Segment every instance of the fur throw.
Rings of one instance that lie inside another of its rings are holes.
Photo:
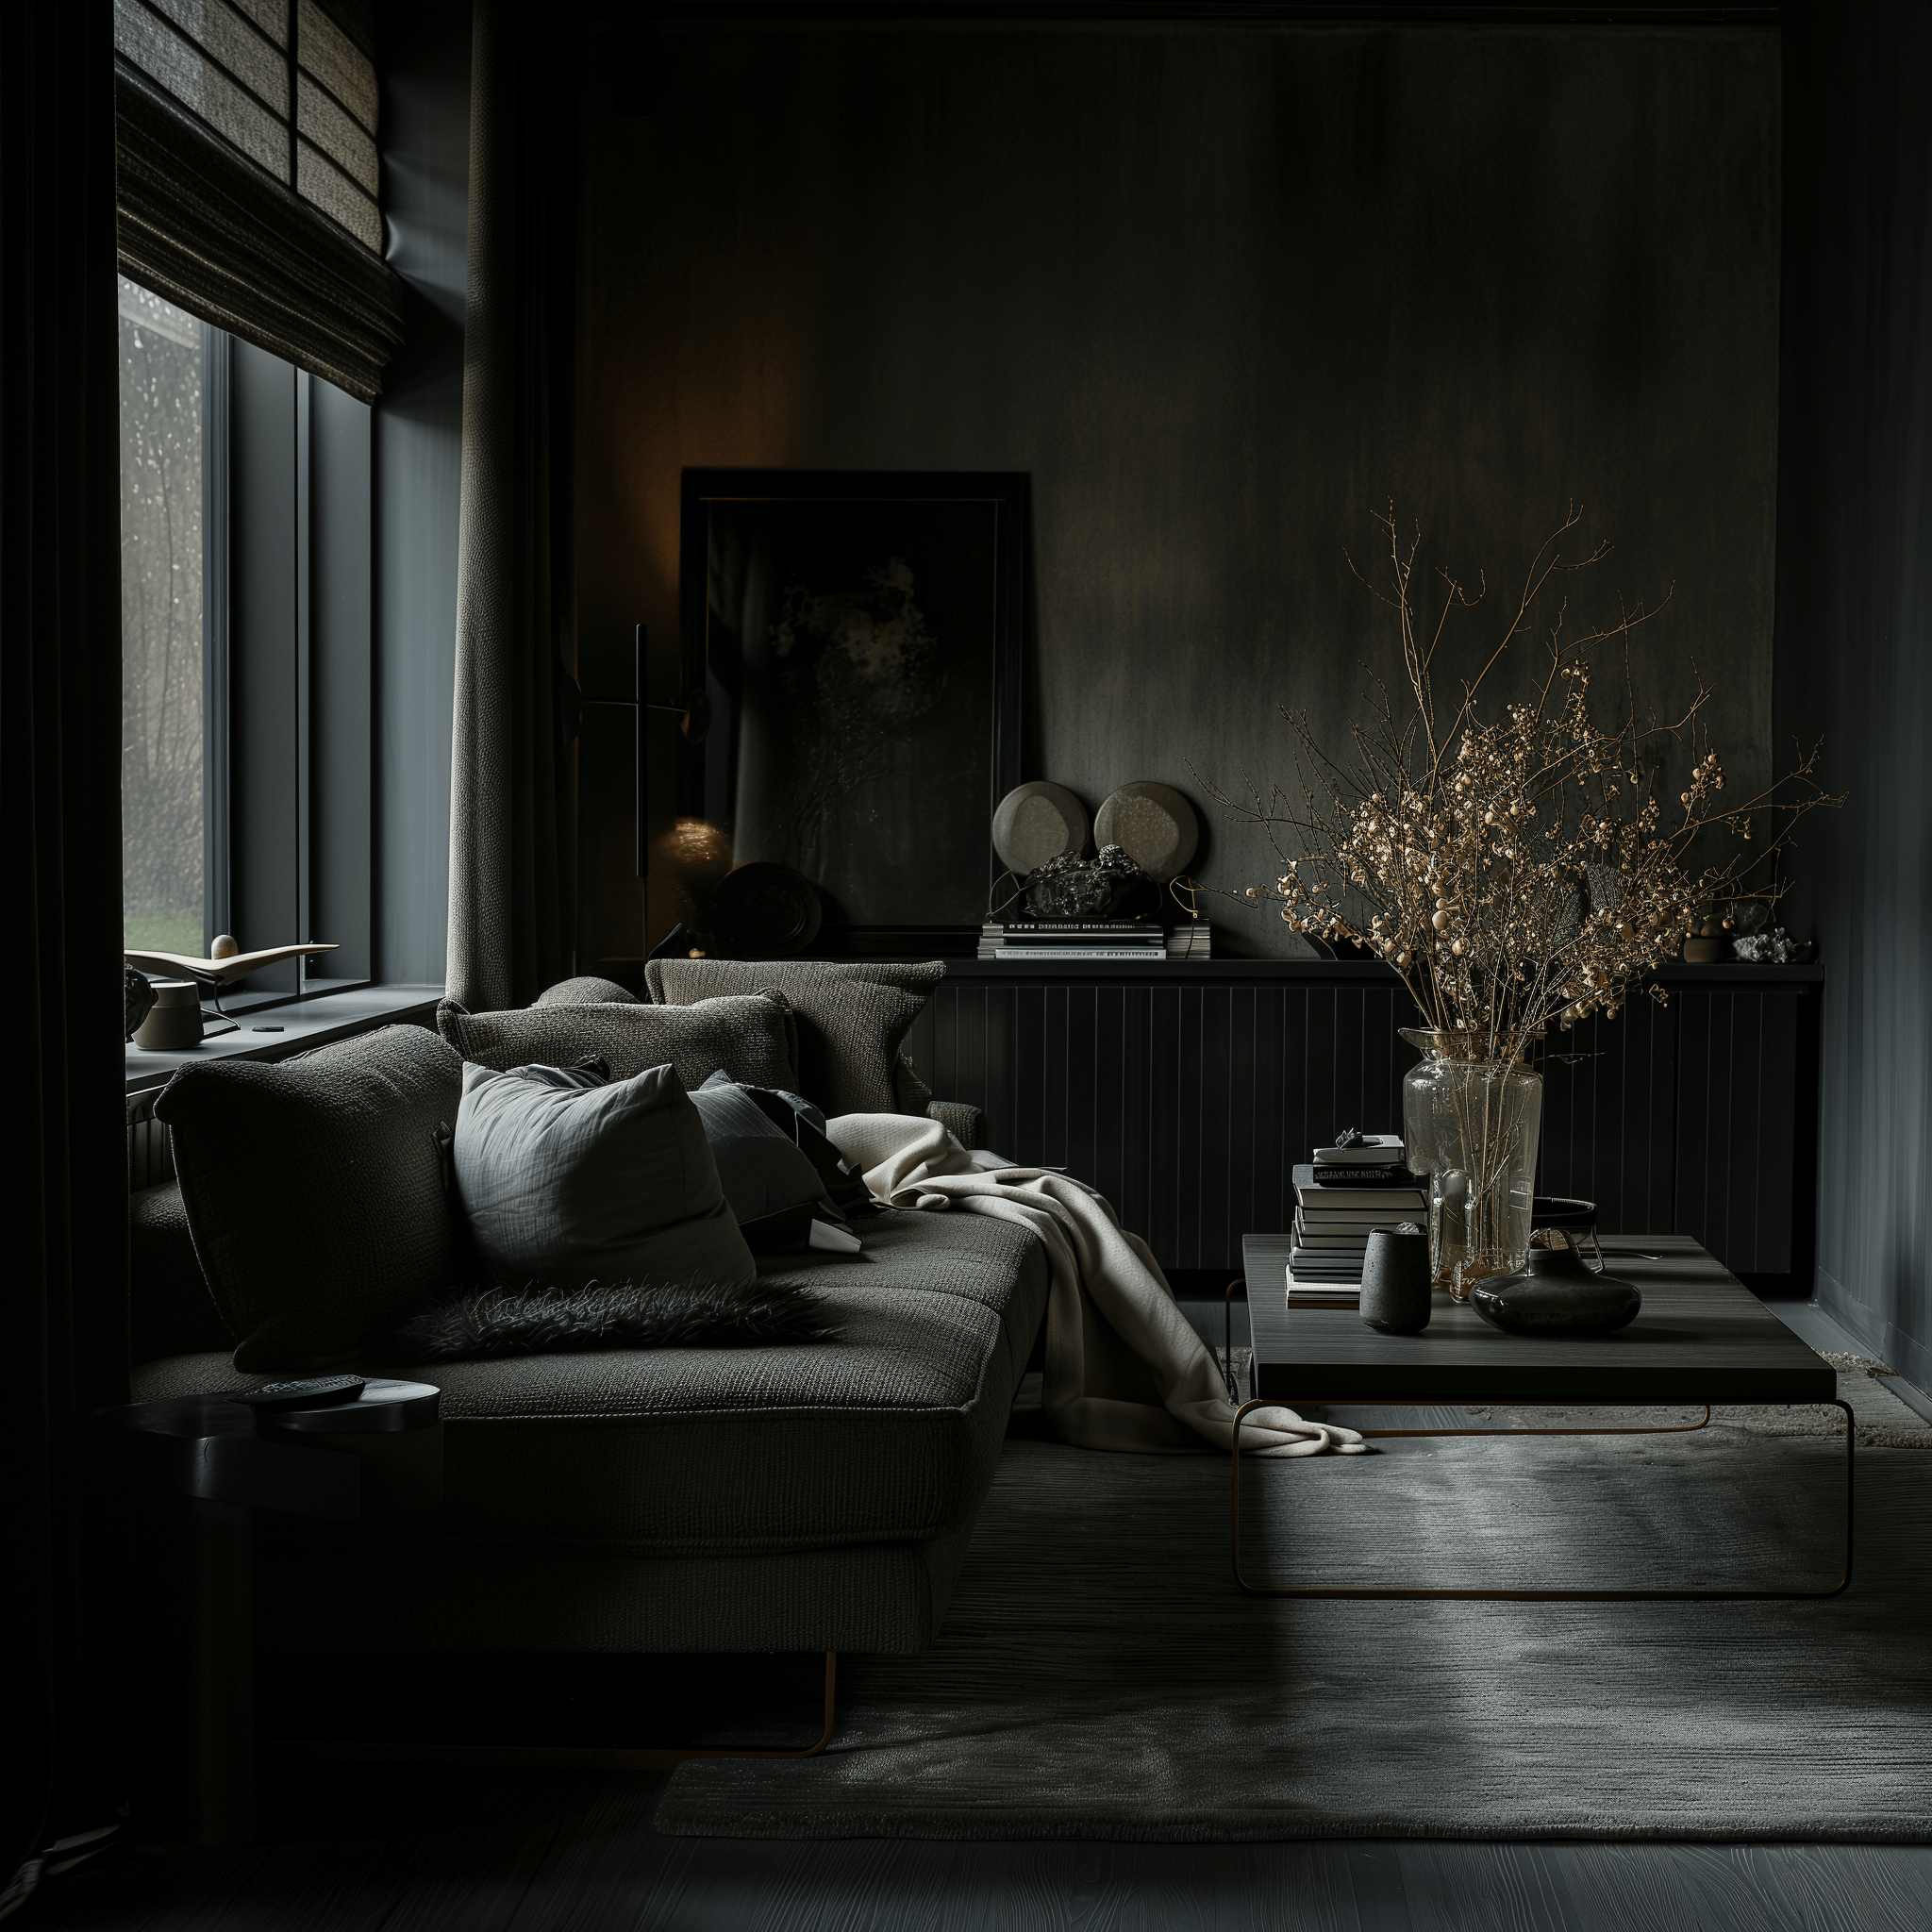
[[[453,1294],[404,1325],[399,1338],[411,1362],[430,1362],[573,1352],[656,1348],[714,1348],[806,1343],[835,1339],[840,1331],[826,1320],[820,1296],[802,1287],[758,1284],[730,1288],[702,1283],[592,1283],[583,1288],[471,1289]]]

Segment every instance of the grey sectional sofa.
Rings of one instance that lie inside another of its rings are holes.
[[[423,1375],[443,1390],[445,1494],[440,1508],[371,1514],[346,1527],[264,1516],[258,1527],[258,1635],[264,1649],[289,1651],[917,1651],[938,1634],[1046,1305],[1044,1251],[1024,1229],[977,1216],[891,1212],[863,1224],[863,1254],[764,1257],[759,1272],[808,1285],[831,1303],[842,1333],[808,1346],[625,1352],[443,1364]],[[145,1343],[133,1377],[135,1399],[226,1392],[264,1378],[236,1373],[195,1299],[196,1259],[177,1204],[165,1187],[136,1198],[138,1327]]]

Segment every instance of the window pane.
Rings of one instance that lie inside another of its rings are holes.
[[[129,946],[201,955],[205,940],[203,863],[202,325],[191,315],[123,278],[119,280],[123,652],[123,751],[124,930]]]

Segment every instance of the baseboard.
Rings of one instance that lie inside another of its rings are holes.
[[[1920,1399],[1910,1405],[1932,1416],[1932,1349],[1903,1331],[1879,1311],[1868,1306],[1821,1266],[1816,1271],[1815,1300],[1867,1348],[1896,1369]]]

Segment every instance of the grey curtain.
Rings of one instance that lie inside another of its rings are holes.
[[[571,971],[571,752],[560,737],[558,637],[568,635],[568,331],[575,142],[556,76],[558,33],[507,0],[477,0],[474,14],[464,394],[451,812],[447,992],[475,1011],[523,1005]]]
[[[121,981],[119,502],[113,60],[110,0],[67,0],[67,4],[0,6],[0,820],[7,827],[9,1028],[7,1080],[11,1152],[0,1166],[0,1221],[8,1241],[0,1396],[8,1500],[0,1612],[0,1890],[32,1851],[67,1832],[109,1823],[123,1788],[115,1751],[117,1589],[104,1508],[83,1481],[89,1411],[126,1398],[127,1315],[123,1047],[117,1031]]]

